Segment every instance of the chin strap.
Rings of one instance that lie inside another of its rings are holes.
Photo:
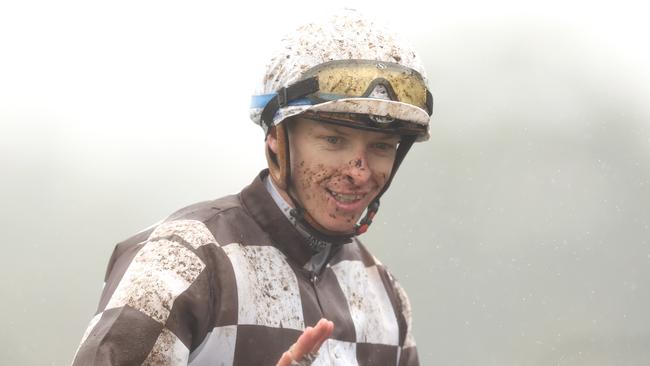
[[[380,203],[379,199],[376,199],[368,206],[366,214],[361,220],[359,224],[355,225],[355,235],[360,235],[366,232],[371,224],[374,217],[378,211]]]
[[[329,231],[321,226],[311,218],[311,215],[299,205],[295,203],[298,202],[292,197],[293,202],[296,207],[290,210],[289,213],[296,223],[296,227],[306,235],[309,237],[311,242],[319,242],[316,244],[326,243],[330,243],[335,245],[339,245],[351,242],[352,237],[356,234],[353,232],[346,234],[334,233]]]

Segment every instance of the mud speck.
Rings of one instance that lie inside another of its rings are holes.
[[[146,314],[155,320],[163,324],[165,323],[176,297],[188,288],[198,276],[205,266],[198,256],[178,242],[162,239],[148,242],[138,253],[131,263],[117,287],[106,308],[115,308],[128,305]]]
[[[187,362],[187,358],[189,355],[189,351],[185,346],[172,332],[167,329],[163,329],[147,358],[143,363],[142,366],[175,365],[179,365]]]
[[[195,249],[203,245],[214,243],[216,244],[216,240],[204,223],[194,220],[178,220],[174,221],[166,222],[157,227],[151,235],[150,234],[149,240],[154,240],[168,238],[175,236],[179,237]]]
[[[239,324],[250,324],[279,327],[281,323],[283,327],[295,329],[304,329],[304,323],[297,279],[293,271],[286,261],[285,257],[277,248],[269,246],[244,246],[237,244],[232,244],[224,247],[224,249],[233,262],[238,288],[243,289],[239,293]]]

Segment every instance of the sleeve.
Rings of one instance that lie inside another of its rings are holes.
[[[199,344],[207,332],[206,326],[210,312],[210,289],[204,252],[202,248],[205,244],[214,243],[214,238],[204,224],[198,221],[170,221],[159,226],[143,241],[133,240],[118,244],[109,262],[105,284],[96,315],[90,322],[75,355],[73,365],[186,365],[193,345]]]
[[[415,366],[419,365],[418,355],[415,340],[412,331],[412,315],[410,302],[406,293],[399,283],[391,276],[390,276],[397,295],[397,299],[399,303],[400,312],[406,327],[406,332],[403,343],[400,346],[398,366]]]

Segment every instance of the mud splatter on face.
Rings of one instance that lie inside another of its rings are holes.
[[[298,174],[295,174],[297,181],[296,186],[301,188],[295,193],[301,200],[303,205],[312,216],[317,216],[321,213],[334,222],[343,222],[351,229],[359,219],[362,212],[349,212],[343,211],[337,207],[332,202],[334,198],[331,191],[347,193],[355,190],[359,190],[359,187],[354,187],[351,179],[347,173],[347,167],[331,168],[320,162],[311,167],[306,164],[305,160],[300,160]],[[362,159],[352,159],[348,165],[358,169],[362,169],[363,163]],[[316,215],[312,214],[316,211]]]
[[[385,183],[393,162],[393,157],[374,149],[379,138],[386,139],[383,135],[346,127],[326,125],[309,119],[296,119],[292,121],[289,137],[292,158],[290,193],[312,218],[327,229],[336,232],[347,233],[351,232],[367,207],[377,195]]]

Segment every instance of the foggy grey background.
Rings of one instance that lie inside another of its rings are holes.
[[[467,1],[426,5],[368,2],[357,5],[400,28],[425,60],[435,103],[430,142],[414,146],[386,197],[374,226],[362,239],[394,273],[408,291],[414,310],[414,327],[422,365],[650,365],[650,111],[648,104],[650,61],[643,7],[630,2],[492,2]],[[0,361],[7,365],[68,365],[97,304],[106,265],[114,244],[190,203],[240,191],[264,165],[261,130],[247,119],[248,98],[273,42],[309,11],[296,2],[263,5],[244,3],[225,8],[206,2],[113,2],[109,4],[69,1],[52,3],[27,1],[0,5],[0,217],[2,240],[0,260]]]

